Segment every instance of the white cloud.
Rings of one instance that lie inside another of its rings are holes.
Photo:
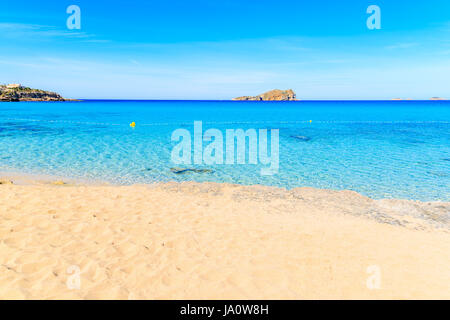
[[[12,23],[5,22],[0,24],[0,38],[4,37],[7,38],[17,40],[30,40],[37,39],[35,40],[46,39],[59,39],[63,38],[78,39],[83,41],[94,42],[107,42],[108,40],[95,39],[95,35],[91,34],[81,31],[75,31],[56,27],[52,26],[32,24]]]
[[[398,43],[391,45],[385,46],[385,48],[390,50],[397,49],[406,49],[419,46],[419,43],[411,42],[407,42],[409,43]]]

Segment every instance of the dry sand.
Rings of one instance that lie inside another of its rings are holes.
[[[335,191],[301,188],[289,191],[268,187],[250,187],[209,183],[169,183],[149,186],[96,186],[39,184],[35,185],[0,185],[0,298],[27,299],[309,299],[401,298],[450,298],[450,203],[425,203],[401,200],[373,200],[350,191]],[[77,268],[80,268],[80,288],[77,290]]]

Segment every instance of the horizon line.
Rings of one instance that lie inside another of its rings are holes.
[[[66,98],[69,100],[61,102],[69,102],[92,101],[182,101],[205,102],[231,102],[229,101],[238,102],[254,103],[257,102],[316,102],[314,101],[321,102],[328,101],[333,102],[340,101],[344,102],[361,101],[368,101],[366,102],[375,101],[388,101],[397,102],[420,101],[450,101],[450,100],[446,98],[432,99],[434,98],[422,99],[401,99],[397,98],[389,99],[309,99],[287,100],[244,100],[222,99],[135,99],[131,98],[119,99],[97,98]]]

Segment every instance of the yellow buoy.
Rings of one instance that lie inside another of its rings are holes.
[[[134,128],[136,124],[134,123],[136,122],[132,122],[129,124],[131,125],[129,126]]]
[[[312,123],[312,120],[309,120],[310,123]]]

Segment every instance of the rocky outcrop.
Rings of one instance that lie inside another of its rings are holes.
[[[292,89],[284,90],[275,89],[256,96],[245,96],[234,98],[231,100],[242,101],[293,101],[297,100],[295,92]]]
[[[291,135],[291,137],[296,139],[302,141],[306,142],[311,140],[311,138],[306,136],[296,135]]]
[[[190,172],[199,173],[212,173],[213,171],[214,170],[207,169],[203,169],[187,168],[183,168],[173,167],[175,168],[170,168],[171,172],[175,173],[176,174],[182,174]]]
[[[0,85],[0,101],[67,101],[63,97],[56,93],[37,89],[33,89],[28,87],[24,87],[19,85]]]

